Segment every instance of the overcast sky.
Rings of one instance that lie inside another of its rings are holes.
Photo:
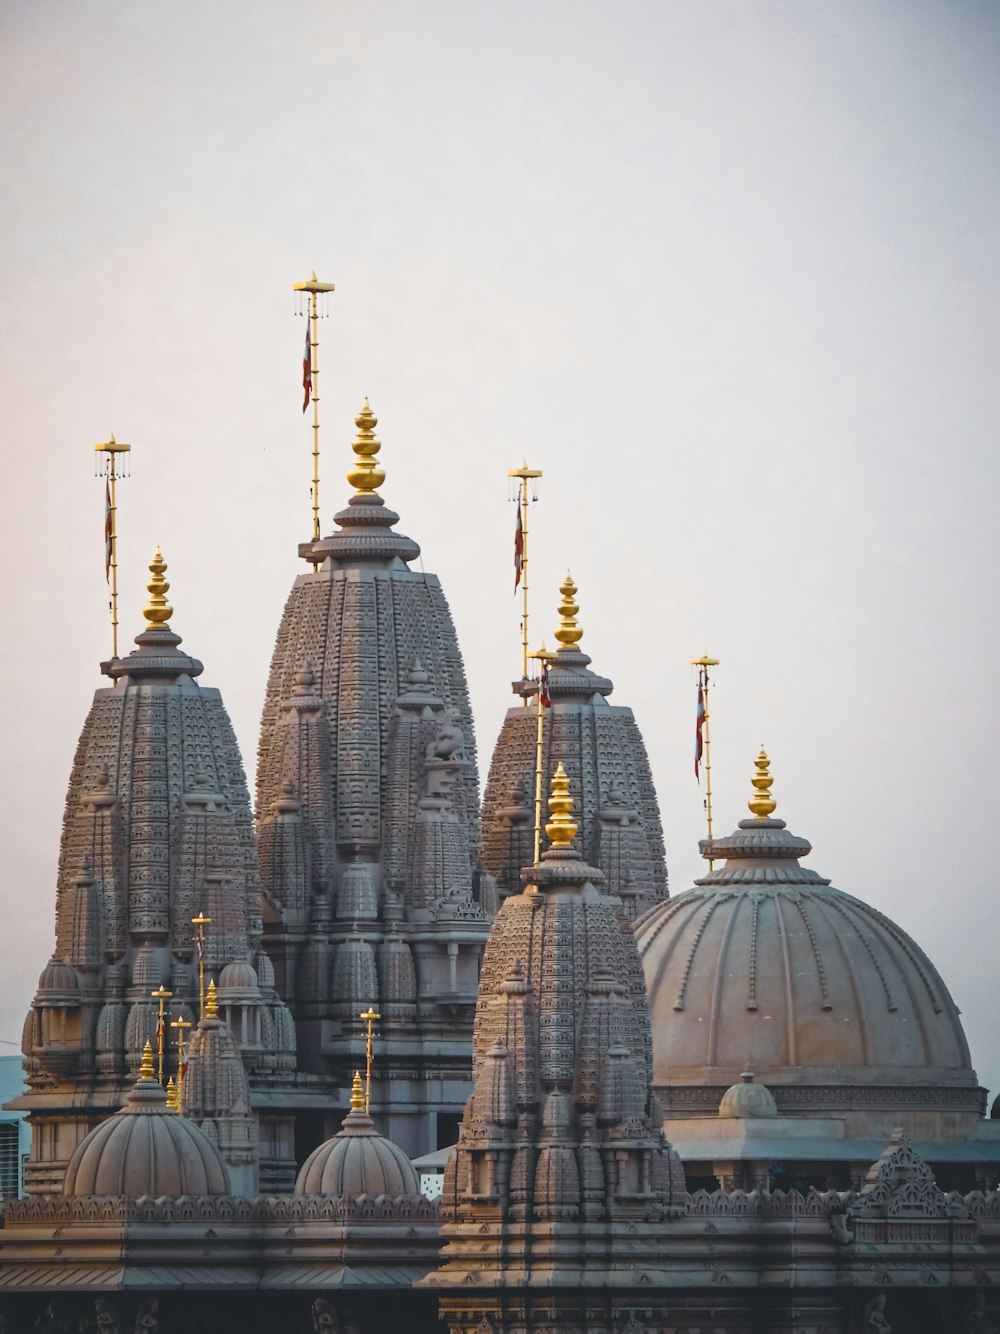
[[[321,333],[324,532],[345,498],[352,420],[366,393],[380,419],[386,496],[449,595],[471,682],[483,776],[520,659],[505,471],[525,458],[545,473],[533,518],[534,639],[552,635],[560,579],[569,565],[578,583],[585,648],[635,713],[647,740],[664,819],[673,892],[700,874],[701,798],[692,776],[693,657],[707,649],[722,660],[712,708],[717,831],[742,819],[758,745],[771,752],[779,816],[815,845],[807,864],[899,921],[929,952],[963,1011],[978,1073],[994,1095],[1000,1087],[997,852],[998,469],[1000,274],[1000,8],[993,3],[706,0],[362,3],[114,3],[8,0],[0,14],[0,164],[4,186],[0,281],[6,506],[0,540],[5,650],[1,660],[4,965],[0,1038],[13,1043],[51,945],[59,830],[73,749],[110,644],[103,565],[103,486],[92,477],[92,445],[112,432],[133,444],[133,477],[120,488],[121,616],[125,642],[140,629],[145,565],[159,542],[169,563],[175,627],[227,700],[252,782],[259,712],[278,618],[309,530],[310,431],[300,412],[301,326],[289,288],[313,269],[336,286]]]

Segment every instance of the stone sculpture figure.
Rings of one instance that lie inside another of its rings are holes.
[[[865,1313],[865,1319],[863,1327],[863,1334],[891,1334],[892,1328],[885,1315],[886,1298],[884,1294],[880,1293],[868,1303]]]
[[[111,1302],[103,1298],[99,1298],[95,1300],[96,1322],[97,1329],[108,1334],[119,1334],[120,1328],[117,1310]]]
[[[319,1297],[313,1301],[311,1308],[312,1327],[316,1334],[334,1334],[339,1328],[336,1313],[326,1299]]]
[[[159,1317],[159,1303],[157,1297],[152,1297],[140,1302],[137,1311],[135,1326],[135,1334],[158,1334],[160,1326]]]

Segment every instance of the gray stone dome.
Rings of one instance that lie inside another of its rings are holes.
[[[958,1011],[937,971],[919,946],[888,917],[799,864],[812,847],[786,830],[784,821],[769,817],[775,806],[769,794],[757,818],[742,821],[732,836],[701,843],[703,855],[715,859],[715,869],[689,891],[650,910],[635,926],[652,1012],[654,1083],[674,1114],[712,1114],[719,1095],[699,1101],[696,1089],[733,1085],[744,1070],[753,1069],[775,1093],[782,1111],[858,1106],[857,1086],[912,1090],[903,1101],[918,1107],[971,1111],[979,1093]],[[876,1102],[881,1095],[872,1091],[861,1101]],[[804,1085],[827,1091],[813,1096]]]
[[[721,1098],[718,1116],[728,1118],[768,1118],[777,1116],[777,1107],[773,1096],[765,1086],[755,1082],[755,1075],[748,1071],[742,1074],[740,1082],[731,1086]]]
[[[63,1190],[67,1196],[130,1196],[228,1195],[230,1189],[226,1169],[218,1150],[196,1126],[167,1107],[165,1091],[152,1075],[151,1057],[143,1066],[140,1077],[122,1109],[90,1132],[74,1151],[67,1168]]]
[[[359,1081],[352,1099],[352,1109],[345,1118],[341,1131],[314,1150],[299,1172],[295,1190],[298,1195],[340,1196],[418,1195],[420,1187],[416,1171],[401,1149],[377,1131],[371,1118],[358,1105]]]

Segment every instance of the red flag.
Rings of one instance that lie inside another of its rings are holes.
[[[540,678],[539,687],[539,703],[541,707],[546,708],[551,707],[551,700],[549,688],[549,677],[548,664],[543,662]]]
[[[304,413],[308,406],[312,392],[312,376],[311,357],[310,326],[307,320],[303,361],[303,382],[304,397],[302,410]]]
[[[703,753],[703,729],[705,718],[705,695],[703,675],[699,674],[696,721],[695,753],[694,768],[696,780],[700,781],[700,764]]]
[[[105,549],[106,579],[109,583],[112,557],[112,511],[109,480],[106,480],[106,488],[105,533]]]
[[[522,575],[523,563],[523,535],[521,507],[518,503],[514,543],[514,569],[515,575],[514,590],[516,594]]]

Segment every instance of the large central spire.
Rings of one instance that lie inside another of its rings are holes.
[[[321,1077],[331,1124],[304,1129],[304,1149],[334,1129],[332,1107],[345,1111],[363,1034],[358,1014],[374,1004],[381,1014],[380,1060],[372,1099],[398,1141],[415,1155],[452,1138],[471,1075],[469,1048],[480,955],[492,909],[491,881],[477,873],[478,789],[473,731],[464,668],[447,604],[435,575],[409,569],[420,547],[394,529],[399,520],[378,492],[385,479],[374,415],[366,399],[357,418],[349,504],[336,515],[337,531],[299,549],[315,570],[298,578],[286,603],[273,658],[261,728],[257,804],[267,939],[276,964],[279,990],[295,1011],[302,1062]]]

